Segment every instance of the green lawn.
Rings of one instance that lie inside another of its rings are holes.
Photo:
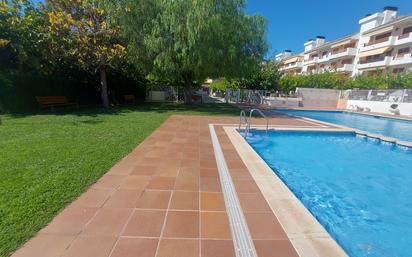
[[[46,224],[62,209],[83,192],[111,167],[157,128],[172,114],[197,115],[238,115],[238,109],[226,104],[204,105],[143,104],[132,108],[118,108],[107,110],[100,109],[48,114],[26,115],[3,115],[3,123],[0,127],[0,257],[7,256],[38,231]]]

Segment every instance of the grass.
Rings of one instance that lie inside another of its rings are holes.
[[[194,115],[238,115],[238,109],[232,106],[223,104],[207,105],[194,105],[190,106],[169,104],[143,104],[132,108],[116,108],[108,110],[97,109],[91,110],[50,114],[10,115],[3,116],[3,123],[0,127],[0,257],[7,256],[47,224],[59,211],[70,203],[91,185],[119,160],[135,147],[165,121],[171,114]]]

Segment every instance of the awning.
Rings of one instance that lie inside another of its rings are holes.
[[[386,52],[391,48],[389,47],[383,47],[381,48],[380,48],[368,51],[363,52],[362,51],[359,55],[360,58],[370,56],[382,54]]]
[[[288,64],[296,62],[299,60],[299,57],[294,57],[285,61],[284,62],[285,65]]]
[[[342,41],[331,46],[331,48],[335,48],[340,46],[352,43],[353,41],[352,39],[348,39],[343,41]]]
[[[368,36],[372,36],[382,34],[386,32],[391,32],[394,28],[394,26],[390,26],[388,27],[387,27],[373,31],[369,32],[367,32],[363,35]]]

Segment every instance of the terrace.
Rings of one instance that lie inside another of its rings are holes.
[[[229,182],[233,185],[234,195],[239,201],[240,213],[244,220],[246,237],[251,243],[249,250],[252,256],[267,257],[280,256],[346,256],[342,250],[307,211],[294,199],[292,194],[284,191],[282,196],[293,200],[294,205],[301,210],[291,212],[288,206],[280,206],[278,201],[273,200],[274,196],[281,197],[277,192],[269,192],[265,181],[276,180],[276,176],[267,169],[256,170],[256,162],[250,163],[234,138],[233,130],[238,122],[237,117],[205,116],[189,116],[175,115],[169,117],[161,126],[87,189],[82,195],[64,209],[44,228],[33,238],[12,255],[13,257],[56,256],[94,256],[197,257],[226,257],[235,256],[244,249],[244,244],[238,241],[239,230],[233,221],[232,206],[222,171],[216,158],[220,158],[213,137],[215,132],[229,175]],[[316,122],[276,115],[270,118],[270,126],[274,128],[292,128],[337,129]],[[253,119],[254,124],[265,124],[262,119]],[[265,175],[264,181],[258,178]],[[292,222],[295,218],[297,223]]]

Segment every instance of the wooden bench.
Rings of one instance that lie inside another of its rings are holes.
[[[56,107],[71,107],[71,106],[79,108],[78,107],[78,103],[68,101],[67,97],[63,96],[36,96],[36,99],[39,105],[40,109],[50,108],[52,110]]]
[[[135,104],[136,102],[136,97],[133,95],[124,95],[124,100],[126,104]]]

